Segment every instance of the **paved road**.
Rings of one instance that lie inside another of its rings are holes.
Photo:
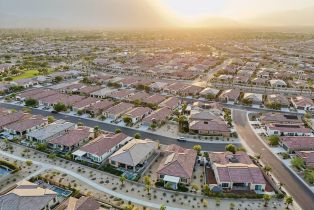
[[[297,115],[302,116],[305,114],[303,113],[299,113],[295,111],[287,111],[277,110],[265,108],[261,108],[249,106],[244,106],[241,104],[231,104],[219,102],[223,107],[231,109],[243,110],[247,111],[258,112],[275,112],[292,115]],[[211,101],[200,99],[193,98],[179,97],[181,100],[191,104],[195,102],[200,102],[207,103],[214,102],[216,101]]]
[[[251,149],[253,153],[257,154],[261,154],[261,161],[266,165],[270,165],[272,169],[272,174],[277,178],[279,182],[284,183],[284,187],[299,205],[303,210],[314,210],[314,196],[312,192],[292,173],[286,167],[261,141],[253,130],[249,124],[247,117],[247,111],[235,110],[233,112],[233,116],[235,128],[242,140]]]
[[[314,98],[314,92],[310,90],[296,90],[292,88],[274,89],[273,89],[270,87],[264,88],[266,87],[253,86],[251,87],[245,84],[246,85],[232,84],[216,82],[212,82],[211,85],[211,87],[217,88],[222,90],[229,89],[238,89],[244,92],[250,92],[262,94],[283,94],[283,95],[291,97],[292,96],[297,96],[302,95],[306,97]]]
[[[52,114],[51,112],[37,109],[32,109],[32,114],[40,115],[45,116],[53,115],[57,119],[63,119],[73,123],[82,122],[86,126],[92,127],[99,126],[101,129],[113,132],[118,128],[120,128],[122,132],[129,136],[134,136],[135,133],[140,133],[143,138],[148,138],[154,140],[159,140],[160,143],[166,145],[173,144],[177,144],[183,147],[188,148],[192,148],[195,144],[199,144],[202,146],[202,150],[207,151],[225,151],[226,143],[216,143],[210,142],[206,143],[186,142],[180,142],[173,138],[161,135],[157,133],[153,133],[145,131],[136,130],[135,128],[123,127],[103,122],[96,121],[91,119],[86,119],[74,116],[65,115],[60,113],[56,114]],[[19,110],[23,108],[23,107],[16,105],[0,103],[0,107]],[[237,146],[241,146],[240,144],[234,143]]]
[[[143,200],[132,197],[129,195],[124,194],[114,191],[99,184],[85,177],[80,175],[77,173],[67,169],[51,164],[36,161],[32,160],[34,164],[42,166],[42,168],[35,173],[31,175],[24,179],[26,180],[39,174],[45,170],[51,169],[55,170],[68,174],[81,181],[87,184],[100,191],[116,197],[122,199],[126,201],[130,201],[133,203],[152,208],[157,209],[159,209],[160,205],[156,203]],[[27,159],[24,158],[16,155],[5,152],[0,150],[0,154],[17,160],[25,162]],[[167,209],[172,210],[182,210],[184,209],[167,206]]]

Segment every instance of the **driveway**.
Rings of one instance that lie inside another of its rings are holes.
[[[288,169],[286,167],[264,144],[259,138],[253,130],[249,124],[246,111],[238,110],[233,110],[233,118],[236,130],[238,134],[244,145],[248,147],[254,154],[261,154],[261,160],[265,165],[269,165],[272,169],[272,173],[278,180],[280,182],[284,184],[284,187],[303,210],[313,210],[314,202],[314,196],[312,192]]]

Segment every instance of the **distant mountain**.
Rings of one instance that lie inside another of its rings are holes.
[[[243,23],[250,24],[248,25],[267,26],[283,26],[281,27],[294,26],[303,27],[310,26],[314,26],[314,7],[309,7],[311,8],[307,8],[296,10],[291,10],[287,11],[275,12],[263,15],[250,19],[244,20]]]

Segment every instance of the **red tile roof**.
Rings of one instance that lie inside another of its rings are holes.
[[[117,145],[125,139],[128,137],[126,135],[122,133],[117,133],[119,134],[103,134],[98,137],[82,147],[78,150],[84,151],[89,153],[94,154],[98,156],[101,156]]]
[[[90,128],[83,127],[85,128],[79,128],[70,130],[70,131],[63,135],[56,138],[49,142],[49,143],[59,145],[67,146],[69,147],[77,144],[83,140],[88,138],[90,134]]]
[[[165,150],[168,154],[161,162],[157,171],[158,174],[174,176],[184,178],[192,178],[193,171],[197,154],[198,153],[194,150],[190,149],[185,149],[177,145],[169,145]]]

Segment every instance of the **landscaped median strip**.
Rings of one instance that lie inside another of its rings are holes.
[[[32,177],[37,175],[45,170],[52,169],[65,173],[74,177],[78,179],[96,189],[100,191],[124,200],[129,201],[136,204],[152,208],[158,209],[160,208],[160,204],[149,202],[135,198],[131,197],[132,196],[122,194],[109,189],[102,186],[97,183],[94,182],[89,179],[82,176],[74,172],[67,169],[63,168],[53,165],[36,161],[33,161],[34,164],[42,166],[42,168],[34,174],[24,179],[28,179]],[[8,157],[14,159],[24,162],[28,160],[28,159],[15,155],[2,151],[0,151],[0,154]],[[184,210],[184,209],[167,206],[166,208],[169,210]]]

